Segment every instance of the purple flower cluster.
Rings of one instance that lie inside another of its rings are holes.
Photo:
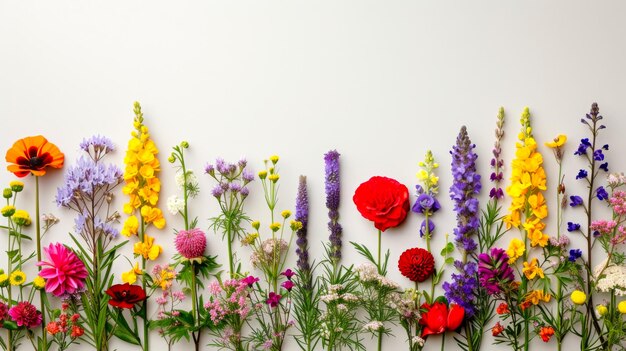
[[[330,233],[329,237],[331,254],[330,260],[337,264],[341,258],[341,249],[342,243],[341,239],[342,229],[341,225],[338,223],[339,213],[338,211],[340,199],[340,187],[339,158],[340,154],[335,150],[332,150],[324,155],[325,167],[325,181],[326,205],[329,211],[328,214],[330,220],[328,226]]]
[[[575,262],[577,259],[582,257],[582,251],[579,249],[571,249],[569,252],[569,258],[568,258],[570,262]]]
[[[75,165],[71,166],[66,172],[64,185],[57,189],[56,202],[58,207],[75,207],[85,196],[90,197],[95,195],[103,190],[107,192],[112,188],[120,184],[123,180],[123,172],[116,166],[112,164],[107,165],[87,157],[80,157]]]
[[[477,274],[477,265],[473,262],[463,263],[457,260],[454,265],[459,272],[458,274],[454,273],[451,276],[451,282],[444,282],[443,287],[445,292],[445,296],[450,302],[455,303],[463,307],[467,316],[469,317],[473,316],[476,311],[476,302],[475,293],[478,287]]]
[[[95,135],[91,137],[84,139],[80,144],[80,148],[84,151],[88,153],[94,160],[98,160],[102,158],[106,154],[115,150],[115,148],[111,140],[106,137],[99,135]]]
[[[490,176],[490,181],[494,184],[492,189],[490,191],[489,196],[496,201],[504,197],[503,189],[499,185],[503,178],[503,173],[502,171],[504,163],[501,157],[501,141],[504,135],[504,131],[503,127],[504,123],[504,109],[501,107],[499,111],[497,123],[497,127],[495,130],[496,139],[494,145],[494,149],[492,150],[493,156],[490,162],[490,165],[493,171]]]
[[[475,196],[481,191],[480,176],[476,171],[476,167],[475,162],[478,156],[472,151],[476,146],[470,142],[465,125],[463,126],[457,138],[456,144],[451,151],[452,159],[451,168],[452,166],[453,183],[450,189],[450,197],[454,203],[454,210],[457,214],[457,226],[454,230],[455,238],[458,247],[468,253],[472,252],[476,249],[477,245],[472,236],[477,233],[480,224],[479,215],[479,201]]]
[[[430,216],[436,212],[441,208],[440,204],[436,198],[434,193],[430,192],[426,193],[423,187],[419,185],[416,185],[417,195],[418,196],[416,201],[412,208],[412,211],[418,213],[423,214],[427,216],[425,220],[423,220],[420,226],[420,237],[423,237],[425,235],[427,226],[428,224],[428,232],[431,236],[435,229],[435,225]]]
[[[309,275],[310,273],[307,232],[309,207],[308,196],[306,182],[306,176],[300,176],[298,190],[296,200],[296,209],[295,220],[302,223],[302,227],[297,232],[297,240],[296,242],[297,246],[296,253],[298,257],[297,266],[304,275]]]
[[[205,167],[205,172],[219,182],[211,191],[211,194],[219,200],[224,195],[234,195],[242,200],[246,198],[249,194],[249,189],[245,186],[249,183],[254,180],[254,176],[250,171],[246,169],[247,162],[244,158],[235,163],[227,163],[222,158],[217,158],[215,165],[208,163]],[[229,196],[224,196],[225,198]]]
[[[478,257],[479,262],[478,273],[481,286],[491,295],[501,293],[504,289],[503,287],[514,281],[514,274],[512,269],[508,263],[509,258],[504,249],[498,248],[492,248],[490,254],[485,253],[481,253]]]

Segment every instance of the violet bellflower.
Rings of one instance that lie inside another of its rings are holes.
[[[330,260],[336,265],[340,260],[341,258],[341,249],[342,243],[341,239],[342,229],[341,225],[338,223],[339,213],[338,211],[340,199],[340,177],[339,158],[340,154],[335,150],[332,150],[324,155],[325,165],[325,181],[326,205],[329,211],[328,213],[329,219],[328,226],[330,233],[329,237],[331,254]]]

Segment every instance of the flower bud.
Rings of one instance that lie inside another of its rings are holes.
[[[259,178],[263,180],[264,179],[267,177],[267,171],[263,170],[258,173]]]
[[[176,161],[176,160],[173,154],[171,154],[168,158],[168,162],[173,163]]]
[[[16,210],[14,206],[8,205],[6,206],[4,206],[0,211],[3,217],[12,217]]]
[[[22,191],[24,187],[24,183],[20,181],[11,181],[10,184],[11,190],[17,193]]]
[[[257,231],[260,227],[260,222],[258,221],[253,221],[251,224],[253,228],[255,228]]]
[[[571,294],[570,298],[573,303],[577,305],[581,305],[585,303],[587,298],[586,294],[582,291],[578,290],[576,290]]]
[[[603,316],[607,314],[608,310],[608,308],[604,305],[601,304],[596,306],[596,310],[598,314],[598,315]]]
[[[186,141],[182,141],[181,144],[182,147],[186,149],[189,147],[189,143]]]
[[[618,309],[620,313],[625,314],[626,314],[626,299],[625,301],[621,301],[618,305]]]
[[[279,156],[275,155],[271,155],[273,156],[269,156],[271,157],[269,158],[272,163],[275,164],[279,161]]]
[[[12,189],[10,188],[5,188],[3,191],[3,197],[6,199],[10,199],[12,197],[13,193]]]

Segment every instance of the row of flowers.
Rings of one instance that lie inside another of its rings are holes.
[[[430,243],[437,229],[434,218],[442,208],[439,199],[439,164],[428,150],[417,174],[416,200],[411,207],[409,189],[394,179],[374,175],[355,190],[352,200],[360,214],[375,225],[378,241],[376,251],[356,242],[349,242],[364,261],[354,265],[342,259],[343,239],[339,218],[340,182],[339,152],[333,150],[324,155],[326,203],[329,235],[323,260],[311,261],[307,234],[309,205],[306,176],[300,176],[294,212],[278,208],[279,156],[271,156],[255,176],[244,159],[232,163],[218,159],[203,170],[216,184],[210,192],[221,210],[203,226],[194,214],[193,199],[200,194],[198,179],[186,163],[187,141],[174,146],[168,160],[175,169],[178,194],[167,199],[167,211],[181,219],[172,239],[177,252],[169,264],[154,264],[163,251],[155,237],[167,224],[159,203],[161,189],[159,151],[150,134],[139,103],[135,103],[133,126],[122,169],[104,160],[116,148],[108,138],[97,135],[80,142],[84,155],[65,171],[65,182],[58,188],[55,200],[58,207],[76,213],[71,242],[42,244],[42,239],[59,220],[53,214],[40,214],[39,181],[50,168],[63,168],[64,154],[42,136],[21,138],[6,153],[7,169],[21,179],[32,174],[35,190],[34,238],[28,235],[32,220],[21,204],[25,183],[16,179],[2,192],[7,204],[0,211],[6,222],[6,270],[0,270],[0,325],[7,333],[0,340],[1,349],[13,351],[27,340],[38,350],[65,349],[80,342],[105,351],[114,337],[149,351],[150,331],[155,329],[169,347],[185,338],[198,350],[206,345],[229,350],[281,350],[289,337],[303,350],[364,350],[367,335],[376,340],[378,351],[383,349],[383,340],[393,336],[393,325],[401,325],[409,351],[422,350],[432,335],[450,333],[461,350],[480,350],[486,333],[513,350],[528,350],[536,337],[560,350],[568,334],[578,339],[583,350],[624,349],[626,300],[618,301],[626,292],[626,256],[620,249],[626,238],[626,176],[610,172],[605,154],[610,148],[598,139],[604,126],[596,103],[580,122],[590,131],[573,154],[585,162],[572,181],[583,182],[589,191],[583,195],[566,195],[566,175],[561,163],[567,154],[565,134],[544,144],[553,152],[558,171],[556,188],[550,189],[556,199],[555,234],[546,233],[548,187],[543,155],[534,137],[529,109],[523,110],[507,187],[503,185],[505,161],[502,156],[505,117],[503,108],[498,113],[490,165],[488,202],[478,202],[484,182],[476,167],[477,154],[466,127],[462,127],[450,152],[453,183],[448,192],[457,218],[452,240],[437,249]],[[390,251],[383,251],[383,232],[401,225],[411,211],[421,217],[418,246],[406,249],[393,266],[414,285],[407,289],[388,278]],[[245,204],[254,181],[260,181],[268,217],[262,221],[248,217]],[[221,259],[207,254],[207,237],[203,228],[222,235],[229,251]],[[112,271],[123,247],[130,242],[134,251],[127,270],[117,277]],[[118,187],[127,199],[120,214],[113,206]],[[587,247],[570,247],[569,234],[581,237]],[[613,214],[609,219],[596,216],[598,207],[607,206]],[[30,281],[24,272],[34,262],[39,274]],[[573,207],[575,221],[564,223],[563,211]],[[289,255],[296,253],[297,267],[288,267]],[[598,245],[604,254],[600,259],[592,254]]]

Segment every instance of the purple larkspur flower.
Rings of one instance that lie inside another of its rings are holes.
[[[296,199],[296,206],[295,220],[301,222],[302,226],[296,233],[297,237],[296,244],[297,245],[296,252],[298,257],[297,264],[298,268],[306,275],[310,273],[310,269],[307,234],[309,207],[308,196],[306,180],[306,176],[300,176],[298,189]]]
[[[246,169],[242,172],[242,178],[246,184],[254,180],[254,174],[250,171]]]
[[[572,232],[580,230],[581,225],[577,223],[569,222],[567,224],[567,230],[568,232]]]
[[[576,207],[582,205],[583,205],[583,201],[582,197],[578,196],[570,196],[570,201],[571,201],[569,205],[572,207]]]
[[[579,249],[571,249],[569,252],[569,258],[568,258],[570,262],[575,262],[578,258],[582,257],[582,251]]]
[[[218,198],[222,196],[225,190],[223,188],[221,184],[217,184],[212,190],[211,192],[214,197]]]
[[[434,231],[436,226],[435,225],[433,221],[429,219],[428,222],[428,232],[431,236]],[[426,220],[423,220],[420,226],[420,237],[423,237],[426,233]]]
[[[455,303],[463,307],[467,316],[472,317],[476,311],[476,290],[478,289],[477,270],[477,265],[473,262],[469,262],[465,264],[457,260],[454,264],[459,273],[458,274],[454,273],[451,276],[451,281],[443,283],[443,288],[445,292],[445,296],[450,302]]]
[[[436,212],[440,209],[440,205],[436,198],[430,194],[422,193],[418,197],[415,203],[412,208],[413,212],[424,214],[426,212],[431,214]]]
[[[604,155],[601,149],[599,149],[594,151],[593,156],[595,161],[603,161],[604,159]]]
[[[508,263],[509,258],[504,249],[498,248],[492,248],[490,254],[485,253],[481,253],[478,257],[479,264],[478,273],[481,286],[491,295],[499,293],[503,291],[502,287],[511,283],[514,279],[514,274],[512,269]]]
[[[601,186],[597,188],[596,193],[596,197],[601,201],[607,200],[609,197],[609,195],[605,188],[602,186]]]
[[[592,147],[592,144],[590,143],[588,138],[582,138],[577,150],[574,154],[577,155],[582,155],[586,154],[587,150],[587,149]]]
[[[501,199],[504,197],[504,193],[502,189],[502,188],[497,187],[499,188],[491,188],[489,196],[490,198]]]
[[[329,219],[328,226],[330,233],[329,237],[331,254],[330,258],[335,264],[339,262],[341,258],[341,252],[342,240],[341,242],[342,227],[338,222],[339,214],[338,210],[340,197],[340,175],[339,158],[340,154],[335,150],[332,150],[324,155],[325,165],[325,181],[326,203]]]
[[[107,192],[112,188],[120,184],[123,180],[123,172],[116,166],[112,164],[107,165],[87,157],[80,157],[74,165],[68,168],[65,175],[65,182],[63,186],[57,189],[56,202],[58,206],[69,207],[73,202],[80,201],[81,198],[92,196],[102,191]]]
[[[608,163],[609,162],[605,162],[605,163],[600,164],[599,169],[603,170],[603,171],[608,173],[609,172]]]
[[[586,179],[588,175],[588,172],[586,170],[582,169],[580,169],[575,179]]]

